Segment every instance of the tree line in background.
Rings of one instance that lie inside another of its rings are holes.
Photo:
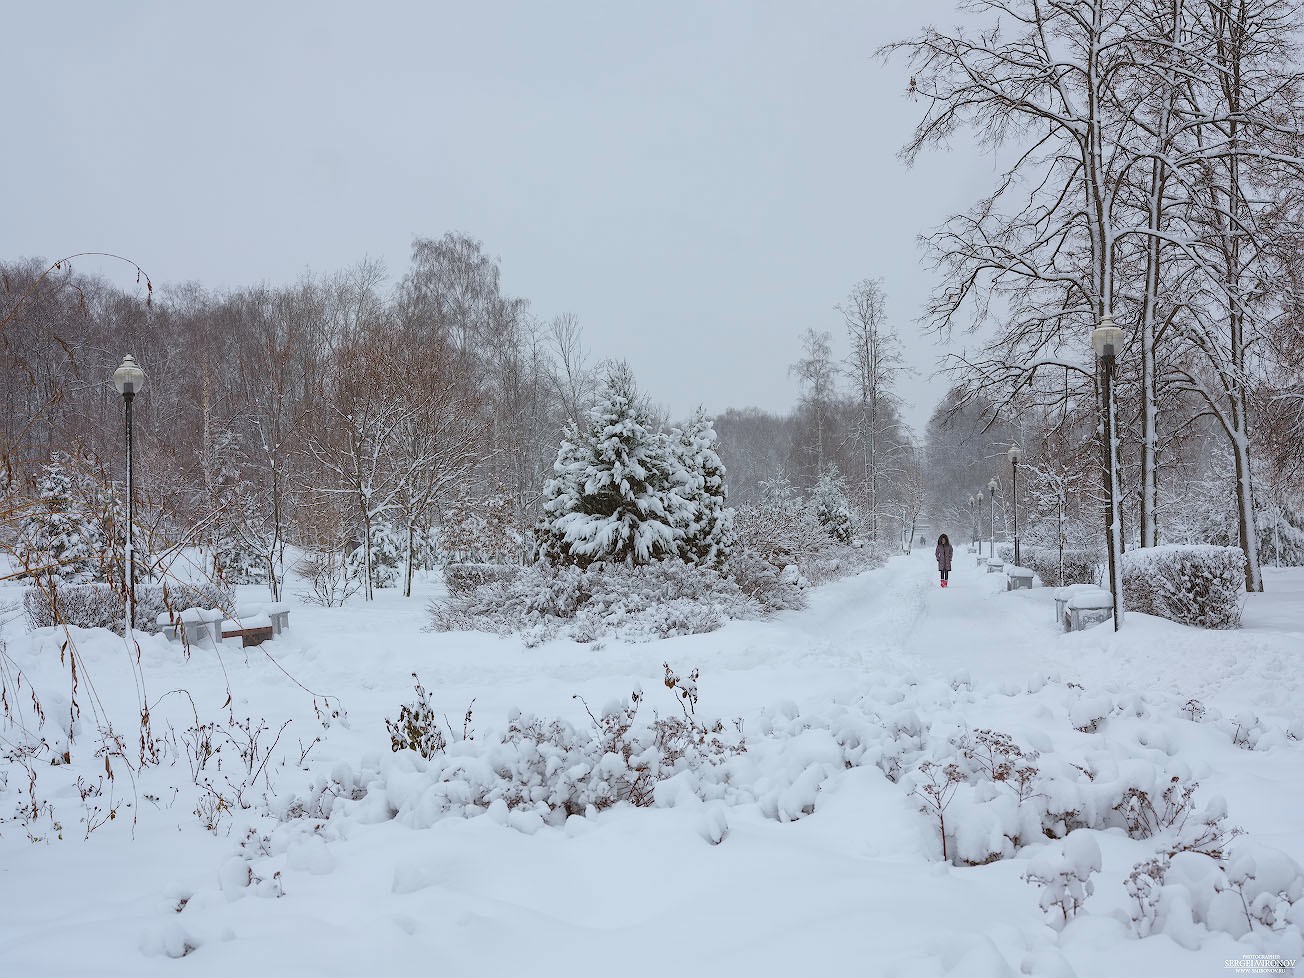
[[[857,284],[835,310],[842,317],[846,356],[835,356],[833,331],[808,328],[802,336],[800,358],[789,368],[799,384],[800,400],[791,413],[781,415],[752,408],[727,410],[716,417],[715,426],[721,438],[721,456],[733,477],[731,493],[736,504],[747,504],[776,493],[807,494],[818,509],[844,511],[848,534],[875,542],[910,544],[925,507],[924,450],[902,418],[901,383],[908,370],[902,359],[898,333],[886,314],[886,293],[881,280],[867,279]]]
[[[997,160],[1000,174],[990,193],[925,237],[941,278],[925,317],[944,336],[958,327],[974,332],[973,347],[949,357],[954,388],[929,429],[939,463],[943,444],[957,455],[932,478],[935,510],[960,521],[969,496],[996,474],[1006,485],[997,502],[1008,507],[1008,467],[992,458],[1016,439],[1028,450],[1031,515],[1074,527],[1064,532],[1105,539],[1097,516],[1103,510],[1100,384],[1088,341],[1092,328],[1111,318],[1129,334],[1118,360],[1117,493],[1126,540],[1143,547],[1194,540],[1231,544],[1244,550],[1246,588],[1262,590],[1261,561],[1288,546],[1300,560],[1301,471],[1304,464],[1304,251],[1304,116],[1299,68],[1301,9],[1291,0],[979,0],[966,6],[969,24],[949,30],[929,29],[884,51],[904,55],[912,72],[908,90],[927,110],[903,152],[906,160],[964,134]]]
[[[861,535],[890,537],[919,514],[921,491],[905,501],[903,474],[918,470],[917,453],[900,421],[892,380],[900,366],[876,282],[860,286],[844,309],[854,353],[845,366],[834,363],[826,336],[810,331],[798,373],[805,396],[788,418],[750,410],[725,412],[716,426],[702,412],[674,427],[637,389],[628,365],[592,362],[573,317],[540,322],[525,301],[502,292],[498,264],[470,237],[415,240],[410,266],[391,288],[374,261],[284,286],[262,285],[215,293],[193,284],[129,292],[60,263],[14,262],[3,265],[0,347],[4,410],[0,412],[1,488],[6,509],[3,544],[30,577],[123,583],[122,405],[109,380],[124,350],[148,370],[146,393],[135,401],[137,548],[144,576],[158,578],[177,561],[194,563],[180,575],[238,583],[264,582],[277,601],[292,568],[310,579],[314,599],[330,605],[384,586],[411,590],[415,570],[442,564],[643,562],[669,556],[721,568],[740,537],[775,566],[803,563],[830,539],[845,546]],[[854,394],[839,392],[838,375],[852,378]]]
[[[263,580],[279,599],[290,552],[309,554],[310,571],[326,590],[411,584],[413,568],[428,565],[437,532],[464,557],[516,560],[535,517],[563,423],[578,423],[592,401],[597,375],[573,317],[540,322],[524,300],[503,293],[497,261],[466,235],[415,240],[410,265],[390,290],[381,266],[368,260],[337,274],[304,277],[290,286],[256,286],[215,293],[192,283],[134,295],[99,279],[29,261],[4,264],[0,340],[0,446],[10,548],[42,561],[65,552],[48,530],[54,512],[98,525],[85,545],[103,553],[104,537],[122,541],[120,519],[103,498],[121,499],[122,405],[109,380],[123,351],[131,351],[148,372],[146,395],[135,400],[138,550],[150,555],[155,570],[169,558],[200,548],[207,572],[230,581]]]

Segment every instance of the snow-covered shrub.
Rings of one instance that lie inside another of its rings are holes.
[[[510,498],[504,491],[481,496],[463,493],[454,497],[441,516],[439,540],[443,560],[453,563],[480,564],[518,563],[525,549],[529,533],[518,524],[518,516]]]
[[[1040,905],[1052,927],[1060,928],[1079,913],[1086,898],[1093,893],[1094,887],[1090,877],[1101,870],[1102,858],[1099,846],[1091,830],[1079,829],[1069,834],[1062,842],[1047,844],[1033,857],[1023,877],[1028,882],[1042,887]]]
[[[437,753],[442,753],[448,745],[448,739],[444,735],[440,722],[429,700],[429,696],[416,673],[412,673],[416,698],[414,703],[401,705],[397,721],[386,718],[385,723],[391,739],[391,747],[394,752],[406,749],[414,750],[424,758],[429,759]],[[472,710],[468,705],[463,721],[462,740],[471,740]],[[443,723],[449,727],[450,735],[454,733],[446,718]]]
[[[517,565],[474,563],[447,564],[443,571],[446,586],[450,593],[462,594],[488,583],[510,580],[522,573],[522,568]]]
[[[29,628],[46,628],[62,623],[88,628],[111,628],[122,625],[125,601],[121,588],[101,583],[59,585],[53,589],[47,585],[30,587],[24,590],[23,604]]]
[[[471,815],[500,809],[539,820],[554,821],[623,803],[644,807],[655,804],[659,788],[676,777],[703,773],[748,750],[737,724],[732,731],[720,720],[699,716],[698,670],[680,676],[666,663],[663,680],[677,707],[664,716],[643,713],[644,696],[639,690],[596,711],[584,705],[591,725],[578,727],[560,718],[545,719],[515,712],[500,733],[446,742],[418,683],[418,704],[405,707],[399,723],[386,721],[396,753],[410,748],[423,759],[402,773],[404,791],[382,791],[379,800],[364,790],[359,800],[384,805],[390,818],[394,815],[415,825],[426,825],[445,815]],[[319,794],[289,807],[287,814],[320,805]]]
[[[805,502],[785,478],[760,483],[760,500],[754,505],[737,508],[734,520],[734,527],[738,545],[761,557],[778,570],[790,565],[804,566],[831,545],[830,538]]]
[[[1128,609],[1169,619],[1177,622],[1202,628],[1227,629],[1239,627],[1241,618],[1241,595],[1244,584],[1245,555],[1239,548],[1202,545],[1167,545],[1127,551],[1122,557],[1121,568],[1125,604]]]
[[[1133,904],[1131,916],[1140,938],[1163,932],[1185,947],[1194,948],[1201,944],[1196,927],[1228,934],[1238,940],[1252,933],[1258,934],[1285,955],[1298,957],[1304,944],[1304,869],[1285,853],[1243,838],[1234,841],[1227,851],[1204,851],[1186,848],[1170,848],[1134,866],[1124,885]]]
[[[1035,763],[1039,756],[1037,751],[1020,747],[1008,734],[988,729],[981,729],[963,737],[957,745],[963,758],[992,782],[1003,785],[1011,790],[1020,804],[1032,797],[1040,772]]]
[[[930,760],[925,760],[918,765],[905,782],[910,789],[910,794],[920,800],[919,812],[938,820],[943,861],[950,859],[946,813],[960,784],[964,782],[964,775],[960,767],[954,763],[943,764]]]
[[[64,624],[87,628],[100,627],[120,631],[125,613],[125,595],[122,589],[106,584],[60,585],[52,589],[48,585],[29,587],[24,593],[23,605],[30,628],[41,628]],[[214,583],[194,584],[168,581],[165,585],[136,585],[136,629],[147,632],[156,632],[158,615],[177,613],[190,608],[231,610],[234,606],[233,594],[228,588]]]
[[[779,573],[794,565],[802,577],[820,583],[883,565],[889,555],[880,543],[872,542],[862,546],[850,546],[836,541],[817,518],[815,508],[800,496],[785,478],[762,483],[760,499],[753,505],[738,508],[734,514],[735,560],[744,551],[767,562]],[[750,567],[745,567],[741,574],[750,579],[758,579],[759,575]]]
[[[790,565],[786,568],[778,568],[752,550],[745,548],[737,548],[730,560],[726,572],[737,584],[743,594],[754,599],[767,611],[796,610],[806,607],[806,591],[803,580],[798,573],[790,573],[789,568],[795,569],[795,565]]]
[[[295,571],[309,582],[310,591],[300,597],[305,603],[328,607],[340,607],[361,588],[361,578],[352,572],[348,558],[342,554],[331,550],[307,553],[295,566]]]
[[[1123,816],[1129,837],[1139,839],[1147,839],[1171,828],[1184,826],[1193,808],[1192,798],[1199,785],[1194,782],[1185,782],[1179,775],[1173,775],[1168,784],[1156,797],[1153,793],[1135,785],[1127,787],[1121,800],[1114,808]]]
[[[765,612],[760,602],[744,593],[735,581],[711,569],[672,558],[641,566],[595,563],[588,567],[536,565],[522,569],[510,578],[491,581],[459,591],[451,588],[448,600],[432,602],[430,622],[434,630],[483,630],[502,634],[523,633],[531,645],[559,636],[587,642],[609,635],[638,641],[715,630],[728,618],[756,618]]]

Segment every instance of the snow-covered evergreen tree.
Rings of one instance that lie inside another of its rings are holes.
[[[69,455],[61,452],[55,454],[43,469],[37,484],[37,503],[26,522],[23,542],[19,549],[19,556],[32,573],[44,577],[55,577],[67,583],[84,583],[97,579],[107,545],[102,526],[87,509],[81,479]]]
[[[826,467],[820,476],[813,491],[811,501],[816,519],[829,535],[835,540],[844,544],[851,544],[854,534],[854,519],[846,495],[844,479],[833,467]]]
[[[371,584],[374,589],[396,587],[401,579],[401,572],[406,552],[406,534],[388,520],[378,519],[372,523],[370,536],[371,550]],[[348,562],[349,574],[360,581],[364,579],[366,563],[362,544],[349,555]]]
[[[716,450],[717,437],[712,420],[700,409],[685,429],[672,432],[669,445],[679,459],[676,474],[679,482],[677,491],[689,504],[685,512],[687,519],[680,544],[680,555],[685,561],[719,567],[727,560],[732,540],[732,510],[726,507],[725,468]]]
[[[544,515],[539,526],[543,556],[555,562],[587,565],[600,560],[642,564],[677,553],[691,504],[675,490],[685,481],[663,435],[655,431],[639,401],[633,374],[623,363],[611,369],[597,404],[590,413],[590,428],[582,437],[574,427],[568,428],[554,465],[554,477],[545,488]]]

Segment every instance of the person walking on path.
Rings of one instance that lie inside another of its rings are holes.
[[[938,539],[935,549],[935,555],[940,575],[940,586],[944,588],[948,586],[948,578],[952,566],[953,548],[946,534],[941,534]]]

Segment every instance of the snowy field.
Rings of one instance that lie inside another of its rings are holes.
[[[305,975],[814,975],[1005,976],[1232,975],[1226,961],[1261,951],[1299,957],[1304,907],[1293,863],[1304,862],[1304,571],[1267,571],[1267,594],[1249,596],[1241,631],[1209,633],[1134,614],[1124,629],[1059,635],[1048,590],[1007,593],[960,552],[949,590],[938,589],[930,550],[813,591],[809,608],[707,634],[644,644],[554,642],[535,648],[483,634],[423,632],[426,593],[406,601],[393,592],[344,609],[294,607],[289,634],[261,649],[182,655],[159,637],[141,637],[139,672],[109,633],[78,631],[82,716],[73,726],[72,764],[39,769],[39,817],[9,817],[30,800],[24,769],[9,762],[0,778],[0,976]],[[700,712],[742,720],[748,749],[708,773],[665,784],[650,809],[621,805],[584,817],[550,818],[499,803],[470,818],[439,784],[437,765],[392,751],[384,720],[413,698],[414,670],[458,738],[473,700],[471,730],[481,742],[504,728],[514,710],[589,726],[587,713],[642,688],[647,709],[675,713],[662,662],[683,674],[700,667]],[[1134,867],[1177,838],[1177,825],[1146,839],[1124,830],[1110,802],[1131,785],[1158,795],[1173,779],[1194,789],[1187,830],[1226,811],[1241,885],[1235,893],[1174,864],[1167,901],[1140,939],[1125,882]],[[949,853],[965,866],[942,861],[939,820],[920,810],[923,761],[955,762],[983,728],[1006,733],[1040,773],[1035,798],[1021,800],[1009,781],[984,780],[972,764],[946,810]],[[1053,872],[1065,844],[1039,832],[1051,811],[1105,827],[1070,836],[1067,866],[1101,860],[1081,912],[1061,930],[1049,925],[1028,871]],[[68,676],[56,632],[26,633],[18,615],[4,629],[10,657],[41,695],[52,745],[66,724]],[[138,770],[137,717],[143,697],[163,761]],[[244,786],[245,809],[213,812],[201,781]],[[97,757],[96,712],[119,730],[124,758]],[[1276,886],[1255,908],[1274,922],[1246,929],[1239,901]],[[210,720],[217,753],[197,772],[196,735]]]

